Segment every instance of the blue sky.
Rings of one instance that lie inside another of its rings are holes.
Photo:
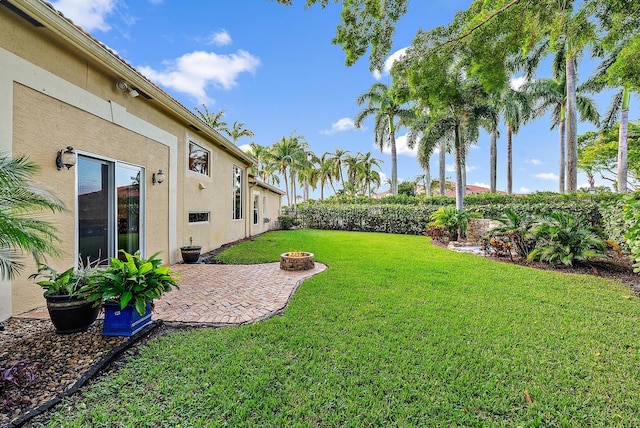
[[[381,160],[383,177],[390,176],[391,164],[389,152],[381,152],[373,143],[372,120],[367,121],[362,129],[353,129],[352,120],[361,108],[356,103],[356,98],[377,81],[390,82],[387,72],[371,73],[366,57],[350,68],[344,65],[345,56],[340,47],[331,44],[339,18],[340,6],[332,4],[325,9],[318,7],[304,9],[302,0],[294,0],[295,6],[285,7],[269,0],[203,0],[184,2],[173,0],[61,0],[52,2],[54,6],[190,109],[205,103],[210,111],[226,110],[224,118],[228,123],[238,120],[255,133],[255,137],[238,140],[241,146],[253,141],[266,146],[294,132],[303,135],[317,155],[337,148],[349,150],[353,153],[370,151]],[[514,192],[525,193],[541,190],[558,191],[558,130],[550,130],[550,118],[546,115],[523,127],[514,138]],[[450,22],[456,10],[466,9],[472,0],[411,1],[408,14],[399,22],[391,54],[408,46],[419,28],[426,30]],[[483,132],[476,146],[472,148],[467,161],[467,183],[489,186],[489,137]],[[399,142],[398,175],[401,180],[413,180],[422,171],[413,153],[402,144],[406,130],[398,131]],[[498,189],[506,190],[506,133],[503,126],[503,134],[498,143]],[[579,77],[586,80],[594,65],[587,54],[579,67]],[[640,100],[635,96],[631,100],[630,120],[640,119]],[[602,114],[610,101],[610,92],[594,97]],[[454,177],[452,156],[447,155],[447,177]],[[594,129],[590,124],[580,123],[578,133]],[[437,173],[437,154],[431,161],[432,176]],[[538,77],[548,77],[549,71],[542,66]],[[586,185],[586,177],[580,173],[579,186]],[[611,184],[598,178],[598,184]]]

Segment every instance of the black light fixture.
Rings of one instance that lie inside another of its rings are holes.
[[[77,160],[76,154],[71,146],[67,146],[66,150],[62,149],[57,153],[56,160],[56,165],[58,170],[62,170],[65,166],[68,170],[69,169],[76,164]]]
[[[160,170],[152,174],[152,183],[153,185],[157,184],[161,184],[164,180],[165,177],[163,172],[161,168]]]

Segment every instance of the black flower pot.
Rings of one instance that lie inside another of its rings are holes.
[[[68,334],[85,331],[95,322],[100,309],[99,305],[94,306],[93,302],[89,302],[85,299],[76,296],[60,295],[45,296],[47,303],[47,308],[52,322],[58,334]]]
[[[185,246],[180,248],[183,261],[188,264],[193,264],[198,262],[200,256],[201,250],[201,246]]]

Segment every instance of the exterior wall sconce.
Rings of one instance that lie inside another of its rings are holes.
[[[62,170],[65,166],[68,170],[69,169],[76,164],[77,160],[76,154],[71,146],[67,146],[66,150],[62,149],[57,153],[56,160],[56,165],[58,170]]]
[[[161,169],[152,174],[152,185],[159,184],[160,184],[164,181],[165,177],[163,172]]]

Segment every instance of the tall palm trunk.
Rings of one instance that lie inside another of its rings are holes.
[[[397,195],[397,156],[395,136],[395,130],[392,116],[389,119],[389,136],[390,142],[391,156],[392,168],[391,177],[392,181],[391,186],[392,195]]]
[[[577,156],[577,131],[576,84],[575,59],[571,51],[571,44],[568,43],[566,58],[566,79],[567,91],[566,110],[567,142],[566,146],[567,150],[567,167],[566,188],[567,192],[572,192],[577,190],[577,165],[578,161]]]
[[[497,133],[495,130],[490,133],[490,193],[496,193],[497,169]]]
[[[445,185],[446,175],[446,142],[443,140],[440,144],[439,161],[439,186],[440,196],[445,196],[446,189]]]
[[[465,195],[466,197],[467,187],[467,181],[466,160],[466,152],[465,154],[463,150],[461,154],[462,158],[462,166],[461,170],[462,184],[462,192],[463,199]]]
[[[287,199],[287,205],[290,209],[291,207],[291,201],[288,183],[287,175],[287,171],[286,167],[284,168],[283,169],[283,174]]]
[[[566,166],[566,132],[565,128],[566,122],[566,114],[565,105],[561,106],[559,122],[560,141],[559,142],[559,185],[558,189],[559,193],[565,193],[565,184],[566,180],[565,176]]]
[[[512,144],[513,144],[512,139],[512,127],[509,125],[507,125],[507,192],[509,195],[513,194],[513,157],[512,153],[513,149]]]
[[[310,188],[309,179],[306,177],[305,176],[304,183],[303,191],[304,199],[302,200],[306,201],[309,199],[309,195],[310,191],[309,186]]]
[[[464,167],[463,153],[459,125],[456,125],[454,129],[455,147],[456,176],[456,209],[461,212],[464,208],[463,203],[463,183],[462,170]]]
[[[627,192],[628,168],[628,123],[629,107],[630,91],[628,86],[624,86],[621,113],[621,117],[619,130],[618,153],[618,167],[617,176],[618,182],[617,186],[618,192]]]
[[[424,181],[425,195],[430,198],[432,196],[431,187],[431,186],[430,166],[428,162],[424,168],[425,170],[425,176]]]
[[[297,193],[295,181],[296,181],[296,173],[293,169],[290,174],[291,186],[292,205],[295,211],[297,204]]]

